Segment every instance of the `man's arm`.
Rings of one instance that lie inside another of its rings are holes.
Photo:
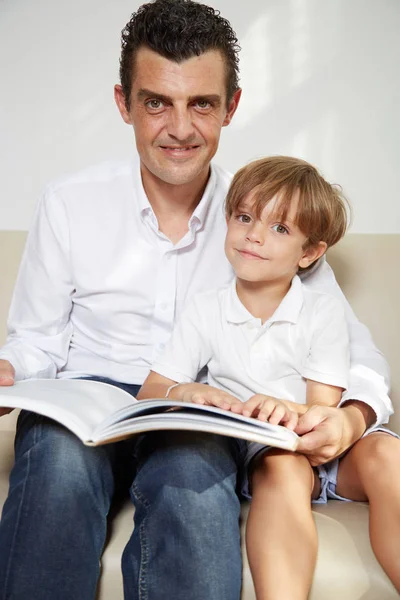
[[[389,368],[382,354],[373,343],[369,329],[358,320],[338,285],[331,268],[323,258],[320,263],[311,273],[302,276],[303,283],[313,290],[328,293],[342,300],[345,310],[346,318],[349,330],[350,342],[350,374],[348,387],[342,398],[340,406],[349,406],[351,414],[356,414],[367,429],[374,424],[387,422],[394,409],[388,396],[389,386]],[[373,410],[366,409],[368,414],[365,420],[365,410],[359,407],[363,404],[368,406]],[[354,418],[350,422],[355,425]],[[357,427],[358,432],[361,427]]]
[[[72,305],[73,286],[71,280],[69,257],[69,240],[68,221],[62,201],[47,191],[39,203],[23,255],[11,305],[8,322],[8,336],[6,344],[0,351],[0,359],[11,364],[14,371],[15,380],[33,377],[54,377],[67,360],[72,328],[69,318]]]

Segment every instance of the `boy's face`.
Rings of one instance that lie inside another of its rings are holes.
[[[238,279],[254,283],[271,282],[289,283],[300,267],[307,267],[313,262],[312,251],[303,249],[307,238],[294,223],[297,209],[298,199],[294,196],[284,222],[277,218],[278,204],[276,197],[271,200],[264,208],[259,218],[256,217],[253,200],[254,196],[254,191],[243,198],[237,209],[227,221],[228,229],[225,244],[226,256],[233,267]]]

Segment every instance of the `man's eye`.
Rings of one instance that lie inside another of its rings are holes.
[[[251,222],[251,218],[249,215],[245,214],[241,214],[237,215],[237,220],[240,222],[245,223],[249,223]]]
[[[146,102],[146,106],[151,109],[156,110],[162,108],[163,104],[161,100],[159,99],[151,99]]]
[[[276,231],[278,233],[284,234],[288,234],[289,233],[287,228],[283,225],[281,224],[275,224],[272,229]]]
[[[196,103],[197,107],[201,109],[206,109],[210,107],[211,105],[209,104],[211,103],[206,100],[198,100]]]

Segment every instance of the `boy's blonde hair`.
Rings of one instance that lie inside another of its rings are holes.
[[[254,207],[258,217],[271,199],[278,195],[279,203],[277,214],[277,219],[285,221],[294,194],[298,193],[298,204],[295,225],[308,237],[305,247],[312,246],[323,240],[329,248],[337,243],[343,236],[348,226],[350,210],[348,202],[343,195],[339,186],[329,184],[312,165],[303,160],[285,156],[273,156],[254,161],[239,170],[234,177],[227,195],[225,207],[226,215],[228,219],[237,211],[240,203],[248,193],[254,192]]]

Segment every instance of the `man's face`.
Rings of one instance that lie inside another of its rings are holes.
[[[182,185],[207,179],[210,162],[217,150],[221,128],[229,123],[236,109],[240,96],[239,90],[227,108],[225,65],[222,55],[217,51],[210,51],[187,60],[179,64],[163,57],[144,46],[137,52],[134,70],[130,111],[126,110],[123,94],[120,86],[115,86],[115,96],[118,107],[125,122],[133,125],[141,162],[143,179],[154,178],[173,185]]]

